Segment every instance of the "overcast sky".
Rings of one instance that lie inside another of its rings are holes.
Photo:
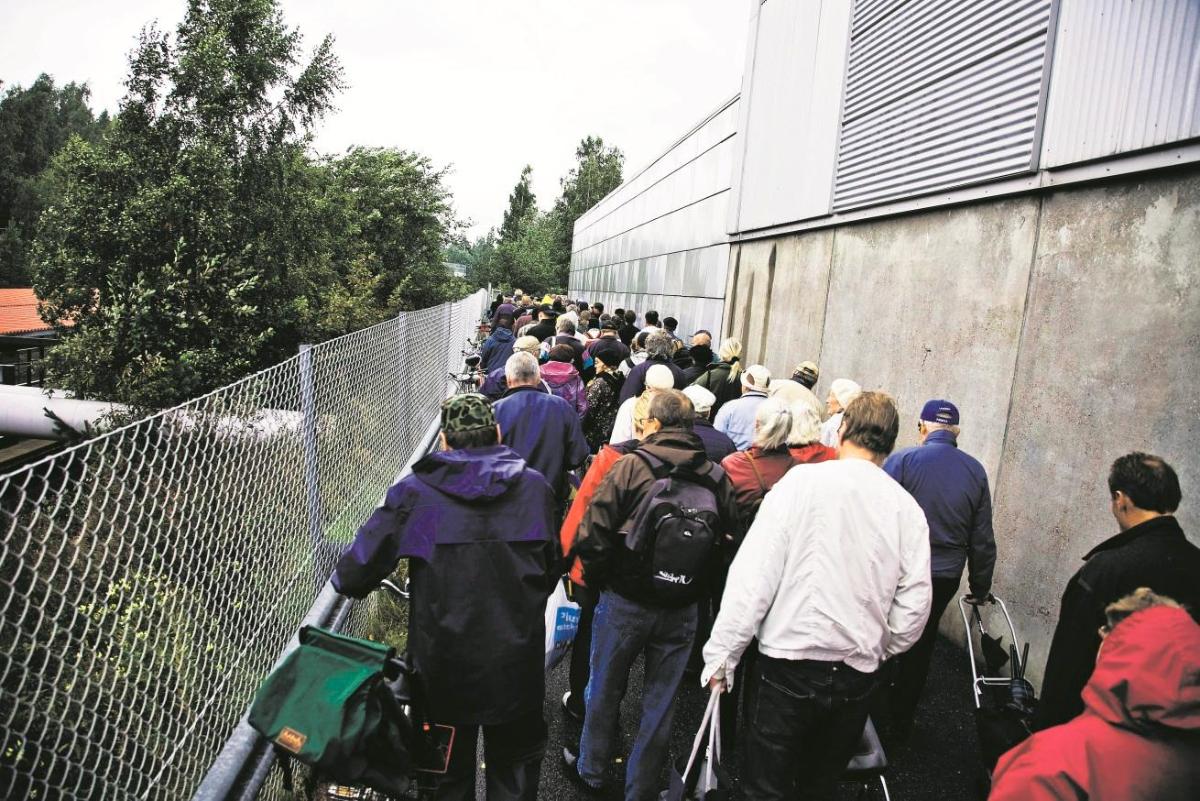
[[[740,88],[749,8],[745,0],[347,0],[283,0],[285,20],[304,34],[306,48],[313,48],[325,33],[333,33],[349,87],[338,99],[339,110],[320,125],[315,146],[322,152],[338,152],[353,144],[388,146],[419,151],[454,169],[450,181],[459,217],[471,219],[474,235],[499,224],[508,195],[524,164],[531,163],[540,207],[549,208],[558,192],[558,180],[572,164],[575,146],[584,135],[597,134],[626,153],[626,177],[642,167]],[[153,20],[173,30],[186,8],[183,0],[40,0],[0,0],[0,81],[28,85],[43,71],[60,82],[87,81],[96,107],[117,111],[129,54],[141,25]]]

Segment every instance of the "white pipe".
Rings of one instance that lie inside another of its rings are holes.
[[[68,438],[56,421],[47,416],[47,409],[65,424],[81,434],[88,430],[88,426],[96,427],[108,416],[126,410],[126,407],[108,402],[79,400],[43,394],[40,390],[36,393],[3,391],[0,395],[0,434],[43,439],[63,440]]]
[[[78,400],[65,390],[0,385],[0,435],[60,440],[68,439],[47,414],[47,409],[80,434],[84,433],[89,425],[94,429],[103,427],[107,419],[115,414],[128,413],[129,407],[111,402]],[[191,408],[169,412],[165,417],[177,432],[189,432],[209,427],[221,439],[249,438],[262,441],[278,435],[297,434],[302,430],[303,417],[300,412],[274,409],[262,409],[249,416],[223,415],[217,416]],[[333,421],[324,420],[321,428],[327,430]]]

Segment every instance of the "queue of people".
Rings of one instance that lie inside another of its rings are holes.
[[[839,376],[823,404],[813,392],[821,370],[808,360],[780,379],[761,364],[742,365],[742,342],[699,330],[682,339],[675,318],[552,297],[539,303],[519,292],[495,300],[476,393],[452,396],[442,406],[442,450],[425,457],[392,489],[339,562],[333,580],[339,591],[361,598],[407,558],[413,591],[409,648],[418,674],[428,678],[431,712],[459,731],[448,771],[436,788],[438,799],[474,798],[475,743],[483,730],[488,799],[535,799],[546,743],[543,658],[545,600],[564,575],[581,610],[561,709],[581,730],[562,752],[562,771],[584,794],[605,791],[620,744],[619,713],[634,660],[644,657],[643,691],[633,746],[625,760],[625,799],[658,799],[680,686],[688,679],[722,692],[722,739],[741,758],[740,791],[749,799],[828,798],[854,752],[876,696],[886,693],[893,742],[904,743],[920,706],[940,618],[967,575],[967,603],[988,604],[997,557],[988,475],[958,444],[964,416],[949,399],[930,399],[918,416],[919,445],[893,452],[902,420],[892,397]],[[1122,532],[1093,550],[1067,588],[1047,665],[1036,734],[1000,759],[992,798],[1194,798],[1200,775],[1200,550],[1188,542],[1174,516],[1182,497],[1175,472],[1160,457],[1135,452],[1117,460],[1108,479],[1111,508]]]

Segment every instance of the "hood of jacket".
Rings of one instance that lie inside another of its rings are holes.
[[[704,445],[699,436],[692,431],[680,428],[670,428],[661,430],[643,440],[639,449],[648,451],[669,464],[679,467],[686,467],[692,470],[697,470],[703,467],[708,460]]]
[[[1082,694],[1085,708],[1108,722],[1123,728],[1145,731],[1165,728],[1195,732],[1200,731],[1200,628],[1185,610],[1167,607],[1152,607],[1135,613],[1119,623],[1102,643],[1095,669]]]
[[[499,327],[494,329],[490,338],[498,343],[506,343],[515,341],[515,336],[509,328]]]
[[[504,495],[519,481],[526,467],[526,463],[518,453],[503,444],[479,448],[473,448],[432,453],[416,463],[413,468],[413,474],[424,483],[444,493],[464,501],[491,501]]]
[[[579,379],[579,373],[571,363],[565,362],[546,362],[541,367],[541,375],[548,385],[555,388],[561,387],[569,383],[574,379]]]

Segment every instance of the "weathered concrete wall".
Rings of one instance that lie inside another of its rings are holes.
[[[1102,186],[1051,193],[1044,197],[1034,272],[1013,392],[1013,400],[998,488],[996,525],[1006,539],[996,581],[1015,601],[1023,629],[1034,643],[1039,671],[1055,624],[1062,587],[1079,565],[1081,556],[1117,530],[1110,513],[1106,478],[1112,459],[1136,449],[1162,455],[1179,473],[1185,499],[1178,518],[1194,542],[1200,542],[1200,240],[1200,173],[1192,172],[1116,182]]]
[[[822,398],[832,380],[843,375],[896,396],[903,418],[899,447],[915,443],[919,406],[930,397],[949,397],[963,411],[962,447],[981,460],[992,482],[999,555],[995,590],[1009,601],[1022,638],[1031,640],[1031,673],[1040,679],[1063,587],[1084,553],[1117,529],[1109,516],[1105,480],[1112,459],[1135,448],[1161,454],[1178,469],[1186,496],[1180,522],[1200,542],[1195,499],[1200,486],[1200,171],[1191,170],[940,210],[735,245],[731,250],[725,333],[745,339],[747,362],[762,361],[776,374],[787,375],[798,361],[819,356]],[[952,605],[941,629],[961,640],[961,621]]]

